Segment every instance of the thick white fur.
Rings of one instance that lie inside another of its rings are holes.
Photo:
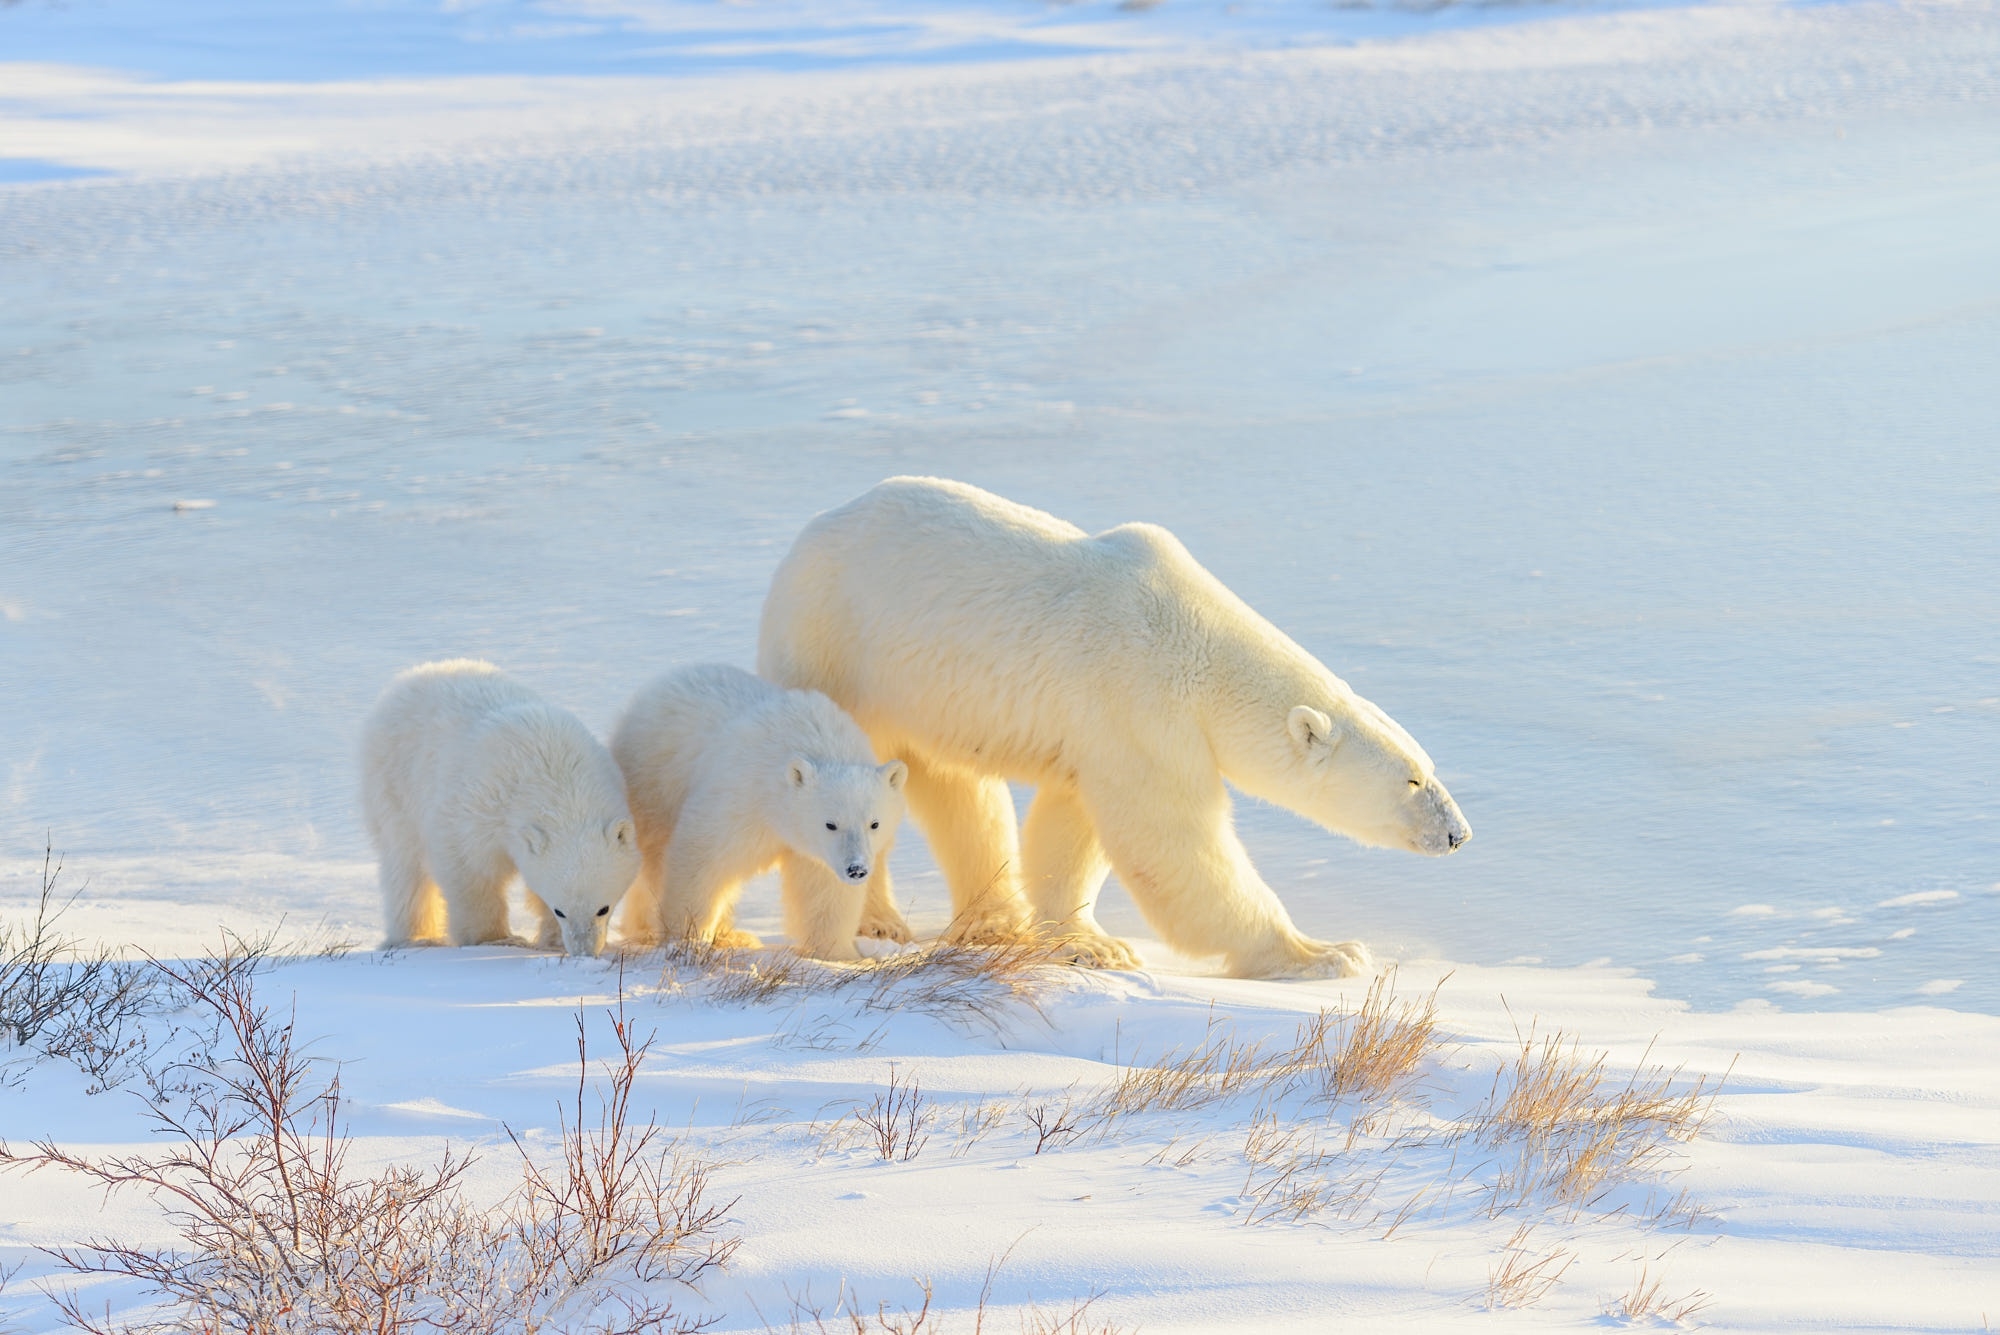
[[[578,720],[483,661],[455,660],[424,664],[402,673],[389,686],[363,726],[363,806],[378,855],[389,946],[448,940],[456,946],[510,941],[505,891],[518,872],[540,922],[539,945],[561,945],[572,955],[597,955],[603,948],[612,911],[640,867],[636,831],[627,808],[620,774],[606,749]]]
[[[946,874],[962,938],[1001,936],[1028,921],[1073,936],[1080,960],[1127,968],[1136,962],[1128,946],[1101,931],[1093,908],[1107,871],[1114,867],[1154,930],[1181,952],[1221,956],[1235,976],[1359,973],[1369,962],[1359,943],[1327,944],[1301,935],[1236,838],[1225,781],[1365,843],[1443,855],[1470,835],[1426,754],[1407,733],[1224,587],[1163,528],[1131,523],[1091,537],[1072,525],[959,482],[896,477],[809,523],[779,568],[763,612],[758,668],[771,681],[822,691],[850,711],[881,753],[910,763],[909,802]],[[1018,837],[1006,779],[1038,788]]]
[[[668,672],[638,692],[615,730],[611,748],[624,777],[643,859],[638,885],[625,913],[625,931],[638,939],[656,939],[662,933],[749,947],[758,939],[731,926],[733,905],[744,880],[778,866],[787,931],[799,950],[825,959],[855,959],[857,934],[908,941],[911,934],[891,895],[887,860],[904,810],[905,764],[878,764],[867,737],[848,715],[819,692],[782,689],[732,667],[698,666]]]

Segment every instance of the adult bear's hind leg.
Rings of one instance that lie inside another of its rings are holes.
[[[1061,940],[1066,951],[1080,964],[1129,970],[1140,966],[1138,957],[1128,944],[1106,933],[1096,920],[1094,906],[1110,867],[1078,792],[1066,785],[1046,784],[1036,791],[1021,832],[1024,886],[1037,930]]]
[[[1028,925],[1029,914],[1019,888],[1019,844],[1011,795],[1004,781],[905,754],[910,773],[905,790],[911,813],[923,830],[950,889],[954,916],[946,938],[963,943],[1004,942],[1018,938]]]

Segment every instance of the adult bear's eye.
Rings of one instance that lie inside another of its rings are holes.
[[[837,831],[837,825],[832,822],[827,822],[825,828],[830,831]]]
[[[552,909],[556,917],[566,920],[566,916],[561,909]]]
[[[870,827],[871,830],[879,830],[879,821],[874,822],[871,822]]]
[[[597,912],[595,916],[600,917],[606,916],[610,910],[608,905],[600,908]]]
[[[1413,778],[1408,781],[1410,787],[1415,788],[1422,788],[1422,783],[1420,779]]]

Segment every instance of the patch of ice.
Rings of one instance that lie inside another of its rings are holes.
[[[1769,990],[1807,998],[1816,998],[1831,995],[1839,991],[1837,987],[1817,981],[1802,979],[1787,979],[1770,983],[1766,985]]]
[[[1882,908],[1894,908],[1937,904],[1959,899],[1958,891],[1946,890],[1934,890],[1911,893],[1880,901],[1875,906]]]

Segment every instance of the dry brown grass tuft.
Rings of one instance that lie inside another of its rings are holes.
[[[1212,1020],[1203,1040],[1185,1049],[1169,1049],[1153,1064],[1121,1067],[1116,1078],[1092,1103],[1087,1115],[1093,1120],[1107,1125],[1116,1119],[1150,1111],[1182,1111],[1198,1108],[1235,1096],[1269,1079],[1271,1072],[1264,1045],[1255,1041],[1242,1042]]]
[[[1393,1155],[1364,1160],[1350,1154],[1349,1149],[1330,1149],[1321,1141],[1321,1127],[1312,1122],[1283,1122],[1275,1111],[1266,1108],[1251,1121],[1242,1152],[1249,1166],[1240,1195],[1245,1202],[1242,1223],[1373,1222],[1381,1213],[1371,1208],[1382,1182],[1395,1163]]]
[[[1317,1098],[1329,1104],[1341,1102],[1384,1103],[1400,1094],[1438,1050],[1436,1000],[1444,978],[1420,1000],[1398,1003],[1394,991],[1393,968],[1375,978],[1359,1010],[1351,1015],[1325,1010],[1301,1025],[1292,1050],[1281,1060],[1284,1069]]]
[[[1531,1245],[1532,1225],[1524,1223],[1516,1228],[1503,1250],[1500,1261],[1490,1269],[1485,1304],[1488,1309],[1515,1309],[1533,1306],[1560,1282],[1577,1258],[1573,1250],[1560,1244],[1544,1250]]]
[[[742,950],[682,940],[665,947],[662,986],[722,1002],[758,1005],[822,995],[854,997],[861,1009],[879,1013],[918,1012],[966,1027],[1000,1031],[1011,1017],[1023,1011],[1042,1017],[1040,997],[1070,973],[1060,941],[1025,934],[997,944],[963,944],[940,940],[879,960],[843,964],[818,960],[787,949]]]
[[[1482,1145],[1513,1150],[1512,1163],[1497,1175],[1489,1196],[1489,1212],[1495,1214],[1540,1200],[1574,1208],[1596,1204],[1608,1189],[1658,1171],[1674,1143],[1690,1141],[1703,1127],[1722,1085],[1702,1077],[1688,1083],[1680,1071],[1642,1065],[1621,1085],[1605,1073],[1605,1054],[1588,1057],[1559,1033],[1537,1040],[1532,1033],[1523,1038],[1514,1062],[1497,1073],[1485,1109],[1474,1117],[1470,1134]]]
[[[878,1301],[871,1310],[843,1279],[831,1301],[815,1301],[809,1292],[789,1296],[789,1324],[783,1328],[789,1335],[947,1335],[952,1328],[942,1312],[934,1311],[934,1289],[929,1279],[916,1279],[916,1303],[890,1311],[887,1301]],[[1021,1335],[1137,1335],[1135,1330],[1091,1319],[1090,1310],[1103,1295],[1096,1293],[1065,1309],[1047,1309],[1033,1305],[1021,1316]],[[991,1315],[991,1289],[1004,1256],[990,1264],[986,1280],[970,1319],[970,1335],[984,1335]],[[766,1332],[775,1333],[781,1328],[766,1324]]]
[[[158,967],[217,1019],[225,1044],[194,1069],[184,1098],[148,1106],[148,1115],[169,1144],[147,1153],[88,1158],[42,1141],[30,1155],[0,1154],[12,1166],[68,1171],[110,1192],[136,1187],[161,1201],[180,1245],[159,1251],[103,1239],[50,1253],[73,1272],[136,1279],[156,1301],[151,1319],[125,1323],[85,1310],[74,1292],[56,1298],[70,1324],[87,1332],[265,1332],[317,1330],[497,1335],[588,1327],[605,1335],[686,1335],[709,1324],[657,1294],[661,1282],[687,1286],[727,1260],[737,1244],[720,1233],[727,1207],[707,1204],[707,1167],[684,1160],[654,1124],[632,1121],[631,1092],[650,1040],[638,1041],[623,1013],[613,1017],[619,1051],[592,1125],[584,1116],[588,1061],[579,1017],[577,1094],[562,1116],[557,1161],[545,1169],[523,1151],[523,1182],[497,1209],[476,1209],[461,1191],[470,1159],[448,1153],[431,1167],[395,1167],[369,1177],[348,1168],[338,1074],[324,1078],[298,1043],[292,1019],[276,1019],[253,1000],[252,971],[239,961]]]
[[[1651,1275],[1647,1265],[1642,1264],[1632,1289],[1605,1308],[1605,1316],[1626,1323],[1661,1320],[1677,1325],[1685,1323],[1713,1304],[1712,1296],[1697,1289],[1680,1297],[1670,1297],[1663,1292],[1663,1277]]]

